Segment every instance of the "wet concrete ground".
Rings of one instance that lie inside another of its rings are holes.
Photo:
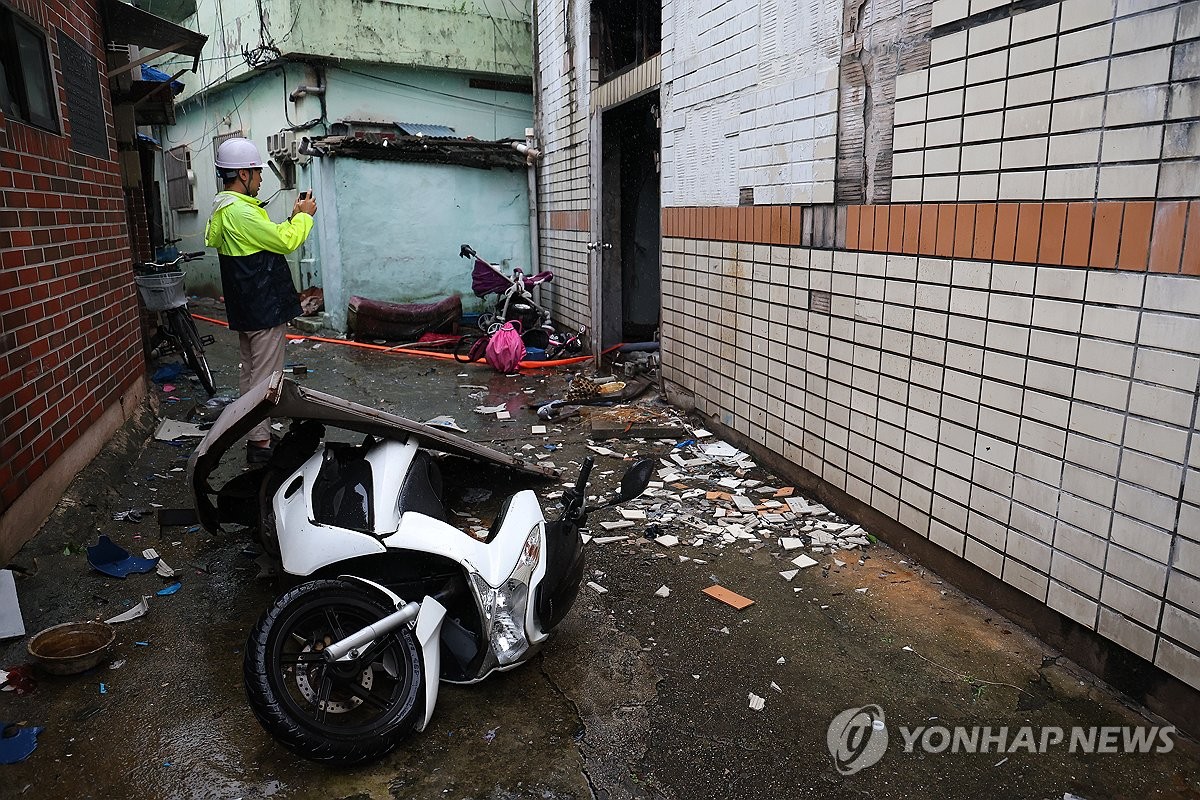
[[[89,673],[67,677],[41,675],[32,694],[0,693],[0,720],[43,726],[36,751],[20,764],[0,766],[0,798],[543,798],[555,800],[594,798],[1064,798],[1200,798],[1200,761],[1196,744],[1178,736],[1170,753],[1084,754],[1054,746],[1049,753],[905,753],[900,726],[1163,726],[1009,622],[883,545],[871,547],[862,566],[852,556],[844,569],[805,569],[790,583],[777,574],[789,566],[777,547],[665,549],[645,539],[589,547],[589,578],[609,589],[601,596],[586,588],[555,639],[528,664],[472,687],[443,686],[431,725],[377,764],[340,772],[296,759],[262,732],[245,703],[240,672],[245,635],[272,598],[274,586],[243,553],[245,537],[111,520],[112,513],[154,502],[175,508],[190,504],[181,472],[189,450],[148,439],[157,420],[151,413],[123,431],[73,485],[48,524],[13,560],[37,573],[16,583],[29,634],[60,622],[112,616],[148,593],[151,611],[142,619],[120,625],[111,659]],[[475,438],[510,450],[544,441],[527,433],[538,421],[524,402],[559,396],[570,373],[555,369],[507,379],[487,368],[307,342],[288,346],[288,360],[310,366],[305,384],[419,420],[449,413]],[[826,741],[831,719],[845,709],[877,703],[885,713],[890,746],[878,763],[846,777],[837,772]],[[115,581],[89,569],[81,549],[103,532],[132,552],[154,546],[182,575],[183,589],[168,598],[153,595],[166,582],[152,573]],[[551,428],[554,462],[569,472],[586,452],[584,429],[577,418]],[[220,386],[236,385],[236,337],[223,329],[199,323],[218,338],[209,355]],[[178,380],[177,403],[155,389],[161,415],[182,419],[203,393]],[[756,600],[740,612],[700,593],[715,582]],[[0,668],[26,662],[25,638],[0,643]],[[514,419],[502,422],[473,413],[474,405],[509,403]],[[668,446],[611,445],[662,456]],[[489,386],[485,399],[471,398],[463,383]],[[618,470],[620,462],[602,457],[597,471]],[[750,692],[766,699],[761,712],[749,708]],[[228,457],[227,475],[237,471],[240,451]],[[560,488],[554,483],[533,484],[542,495]],[[594,523],[618,517],[612,509],[592,518]],[[667,599],[653,595],[662,584],[672,589]]]

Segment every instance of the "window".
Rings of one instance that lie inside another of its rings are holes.
[[[191,155],[187,145],[181,145],[167,151],[164,160],[168,194],[168,205],[173,210],[195,210],[194,203],[194,182],[191,163]]]
[[[7,117],[55,132],[59,132],[56,108],[57,103],[52,77],[46,36],[37,28],[11,10],[0,5],[0,108]]]
[[[629,68],[643,62],[661,51],[661,20],[662,0],[647,2],[641,0],[596,0],[592,7],[596,24],[594,28],[600,69],[600,80],[604,81]]]

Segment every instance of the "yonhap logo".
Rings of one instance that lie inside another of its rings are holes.
[[[844,710],[834,718],[827,731],[827,745],[839,774],[851,775],[878,762],[882,757],[888,745],[888,736],[883,709],[877,704]]]
[[[975,725],[967,726],[925,725],[914,727],[896,725],[902,744],[897,757],[919,751],[928,754],[956,753],[979,754],[1003,753],[1007,755],[1063,752],[1102,756],[1106,754],[1169,753],[1174,748],[1175,726],[1039,726]],[[887,749],[889,736],[883,709],[877,703],[845,710],[834,717],[827,731],[827,745],[839,773],[847,777],[879,762]]]

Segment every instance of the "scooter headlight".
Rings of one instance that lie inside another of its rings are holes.
[[[513,573],[498,587],[491,587],[481,575],[472,572],[471,577],[474,588],[480,599],[485,625],[492,649],[500,666],[506,666],[518,660],[529,648],[525,627],[529,596],[529,583],[541,554],[541,525],[531,528]]]

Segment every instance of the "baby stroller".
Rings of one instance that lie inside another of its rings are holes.
[[[472,289],[475,295],[487,301],[487,310],[479,318],[479,328],[487,334],[494,324],[514,320],[519,320],[527,346],[545,347],[551,331],[549,313],[537,304],[531,292],[532,288],[542,283],[549,283],[553,278],[553,273],[546,270],[528,278],[520,269],[514,269],[511,278],[499,268],[480,258],[470,245],[462,244],[460,250],[460,257],[474,259],[472,274]]]

